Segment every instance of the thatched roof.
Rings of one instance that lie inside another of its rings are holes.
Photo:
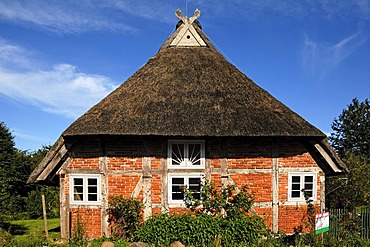
[[[64,132],[62,136],[91,135],[151,135],[174,136],[297,136],[326,137],[323,133],[287,107],[266,91],[260,87],[228,61],[215,49],[200,28],[194,22],[193,26],[208,46],[188,47],[169,46],[177,33],[171,35],[156,55],[149,60],[145,65],[113,92],[79,118]]]
[[[295,137],[304,139],[310,152],[322,166],[327,175],[340,174],[347,171],[346,167],[336,155],[323,133],[264,90],[228,61],[215,49],[196,21],[197,16],[186,19],[180,15],[181,21],[177,24],[177,29],[165,42],[157,54],[153,57],[141,68],[114,91],[79,118],[66,129],[45,158],[33,172],[28,181],[29,183],[44,182],[54,176],[59,166],[66,157],[68,151],[73,144],[74,137],[113,135],[124,136],[152,136],[171,137],[175,136],[198,137]]]

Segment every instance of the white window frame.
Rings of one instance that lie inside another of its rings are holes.
[[[70,204],[77,205],[100,205],[101,203],[101,175],[99,174],[72,174],[70,175],[69,184],[69,192]],[[88,201],[88,179],[96,179],[97,181],[97,201]],[[74,186],[75,188],[74,179],[79,178],[83,180],[83,200],[75,200],[74,195]]]
[[[204,169],[205,167],[205,144],[204,140],[169,140],[168,143],[168,157],[167,162],[168,168],[173,169]],[[184,152],[183,163],[182,161],[180,165],[173,165],[172,162],[172,152],[173,144],[183,144],[184,146]],[[193,165],[189,158],[189,144],[200,144],[200,165]]]
[[[305,187],[304,179],[308,176],[312,176],[313,178],[312,197],[308,198],[315,201],[317,197],[317,173],[313,172],[292,172],[288,174],[288,201],[305,201],[304,193],[303,190]],[[299,192],[300,190],[300,197],[292,197],[292,193],[293,189],[292,188],[293,184],[292,179],[293,176],[299,176],[300,178],[300,184],[299,182],[300,187]]]
[[[190,173],[188,174],[168,174],[168,200],[169,204],[184,204],[184,200],[182,199],[172,199],[172,178],[184,178],[184,186],[189,187],[189,178],[200,178],[201,188],[204,182],[204,174],[198,173]]]

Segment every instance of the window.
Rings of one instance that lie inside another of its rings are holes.
[[[169,140],[168,161],[168,168],[188,168],[192,169],[197,168],[205,168],[205,160],[204,141],[187,141],[181,140],[177,141]]]
[[[308,193],[307,194],[312,200],[316,199],[316,173],[309,173],[303,172],[301,173],[289,173],[289,190],[288,188],[289,197],[288,195],[289,201],[305,201],[304,193]]]
[[[100,204],[100,175],[92,175],[70,175],[70,202],[73,204],[87,205]]]
[[[200,174],[179,174],[173,175],[175,174],[170,174],[169,177],[169,203],[183,203],[184,195],[183,191],[184,187],[187,187],[191,192],[192,190],[192,194],[195,199],[200,199],[201,188],[203,179],[203,176]]]

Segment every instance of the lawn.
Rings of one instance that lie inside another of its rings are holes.
[[[10,222],[9,231],[16,239],[21,241],[26,238],[27,238],[31,235],[35,235],[37,234],[38,236],[45,235],[44,228],[44,224],[43,219],[36,219],[34,220],[20,220],[12,221]],[[48,228],[49,238],[52,239],[59,239],[60,235],[60,222],[59,218],[54,218],[56,219],[48,219]]]

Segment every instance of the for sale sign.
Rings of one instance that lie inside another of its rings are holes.
[[[329,212],[323,212],[325,213],[317,214],[316,213],[315,226],[315,233],[318,234],[329,231]]]

